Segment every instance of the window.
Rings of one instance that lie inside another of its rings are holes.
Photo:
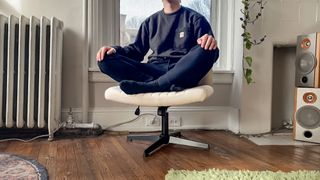
[[[136,36],[138,30],[142,22],[148,17],[154,13],[162,9],[163,7],[161,0],[135,0],[134,3],[130,0],[121,0],[120,3],[120,45],[127,45],[133,42]],[[182,5],[190,8],[195,10],[201,14],[205,16],[208,21],[211,22],[211,0],[182,0]]]
[[[112,0],[91,0],[91,14],[89,17],[89,26],[91,50],[90,56],[92,57],[90,63],[90,70],[98,71],[97,65],[94,59],[97,51],[102,45],[126,45],[134,41],[136,34],[141,23],[150,15],[162,9],[162,0]],[[182,5],[193,9],[199,12],[205,16],[211,24],[220,49],[220,58],[214,66],[213,70],[232,71],[233,68],[234,49],[241,45],[235,42],[235,33],[238,31],[236,27],[241,27],[235,19],[239,19],[238,15],[240,10],[235,10],[235,2],[234,0],[182,0]]]

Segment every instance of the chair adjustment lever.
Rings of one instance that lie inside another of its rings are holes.
[[[134,114],[138,116],[140,115],[140,106],[138,106],[137,109],[136,109]]]

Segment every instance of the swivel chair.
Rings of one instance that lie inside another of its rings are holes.
[[[214,91],[212,87],[212,71],[209,71],[205,77],[200,81],[198,86],[181,91],[177,92],[166,92],[144,93],[132,95],[128,95],[121,90],[119,86],[109,87],[105,92],[105,99],[117,102],[139,106],[158,107],[157,115],[161,116],[162,121],[161,134],[156,136],[144,135],[128,135],[126,140],[130,141],[137,140],[150,141],[154,142],[144,151],[144,156],[149,156],[163,146],[169,144],[176,144],[190,146],[205,149],[209,149],[209,145],[204,143],[189,140],[181,138],[181,132],[169,133],[169,118],[168,107],[175,106],[184,105],[197,102],[202,102],[212,95]]]

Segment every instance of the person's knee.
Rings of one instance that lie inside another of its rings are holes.
[[[97,61],[97,64],[100,69],[100,70],[105,66],[105,62],[103,61]]]
[[[105,61],[98,61],[97,64],[101,72],[105,74],[107,73],[106,71],[107,69],[107,65],[106,67],[107,63],[106,65]]]
[[[216,49],[210,50],[210,58],[211,58],[215,61],[213,62],[217,61],[218,57],[219,59],[219,50],[217,47]]]
[[[97,62],[97,64],[99,68],[101,71],[102,72],[106,74],[108,73],[108,69],[111,69],[108,67],[112,64],[112,60],[116,57],[113,56],[105,55],[104,59],[100,61]]]
[[[111,61],[108,60],[108,58],[104,58],[102,61],[98,61],[97,64],[99,68],[102,73],[108,74],[108,70],[111,68],[109,68]]]
[[[219,55],[219,50],[218,48],[211,50],[206,50],[199,45],[197,45],[191,49],[193,50],[191,51],[195,51],[197,55],[198,54],[201,57],[207,58],[211,59],[215,61],[218,59]]]

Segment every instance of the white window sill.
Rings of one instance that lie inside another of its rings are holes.
[[[232,84],[233,82],[234,71],[230,70],[213,70],[213,84]],[[115,81],[108,76],[107,76],[100,72],[101,71],[97,68],[89,68],[89,82],[92,83],[113,83],[117,82]]]

